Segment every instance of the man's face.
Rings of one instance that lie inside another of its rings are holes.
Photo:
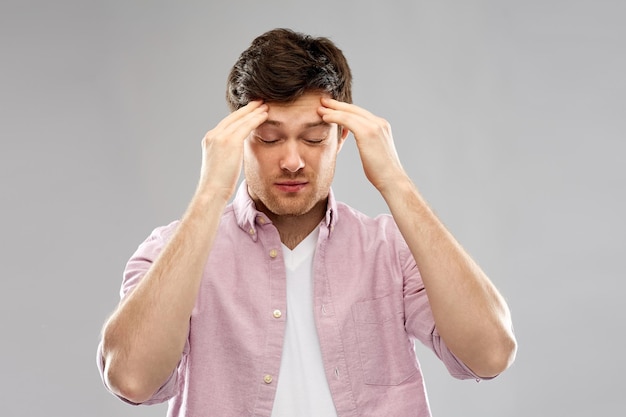
[[[334,174],[336,158],[347,132],[339,136],[337,125],[324,123],[317,111],[322,93],[307,93],[291,103],[269,103],[268,119],[250,134],[245,142],[244,153],[244,174],[247,182],[249,194],[260,210],[280,216],[297,216],[307,214],[319,203],[324,202],[327,197]]]

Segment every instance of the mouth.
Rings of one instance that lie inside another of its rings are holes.
[[[294,193],[300,191],[306,187],[308,183],[307,181],[280,181],[273,184],[280,190],[287,193]]]

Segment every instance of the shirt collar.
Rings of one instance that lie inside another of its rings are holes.
[[[257,210],[254,202],[250,197],[248,193],[246,180],[243,180],[239,187],[232,204],[236,220],[239,227],[247,233],[256,241],[257,239],[257,226],[271,223],[271,220],[263,213]],[[323,223],[328,229],[330,234],[338,220],[337,217],[337,205],[332,188],[329,192],[327,208]]]

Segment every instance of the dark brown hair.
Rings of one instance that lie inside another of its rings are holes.
[[[340,101],[351,103],[351,72],[346,59],[341,50],[326,37],[314,37],[287,29],[280,28],[268,31],[253,40],[249,48],[243,52],[231,70],[228,78],[226,98],[231,111],[241,108],[252,100],[261,99],[271,102],[291,102],[307,92],[314,91],[326,92],[332,97]]]

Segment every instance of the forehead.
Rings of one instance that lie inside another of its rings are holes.
[[[268,102],[268,119],[259,128],[280,128],[287,129],[321,127],[328,127],[329,125],[323,121],[317,110],[321,105],[320,98],[329,96],[328,94],[314,93],[306,93],[292,102],[286,103]]]

